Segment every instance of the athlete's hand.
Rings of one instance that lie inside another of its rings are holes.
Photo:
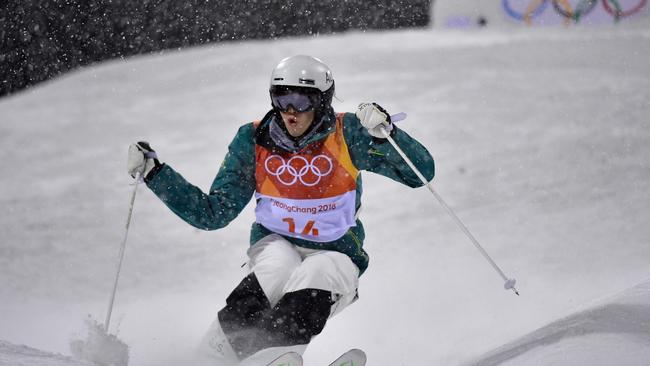
[[[131,144],[128,151],[127,171],[134,179],[138,172],[142,178],[147,177],[154,167],[161,165],[154,150],[151,147],[148,142],[142,141]]]
[[[391,118],[387,111],[376,103],[363,103],[359,105],[356,115],[359,119],[361,123],[368,131],[371,136],[378,138],[386,138],[382,130],[384,130],[389,133],[393,130],[393,125],[391,121]]]

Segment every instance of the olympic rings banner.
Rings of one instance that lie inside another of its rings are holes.
[[[512,20],[530,25],[537,24],[541,25],[562,23],[567,24],[587,23],[591,24],[619,22],[638,14],[645,12],[648,0],[501,0],[502,9],[508,17]]]

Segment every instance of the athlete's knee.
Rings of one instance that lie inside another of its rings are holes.
[[[337,252],[323,252],[307,257],[299,267],[294,271],[285,288],[285,292],[296,291],[305,288],[314,288],[329,291],[334,294],[341,295],[356,291],[358,283],[359,270],[347,255]]]
[[[295,250],[293,246],[285,239],[277,235],[269,235],[261,240],[249,249],[250,265],[251,270],[256,276],[261,287],[269,300],[271,306],[275,305],[283,294],[283,290],[288,280],[294,271],[300,264],[302,260],[300,256]]]

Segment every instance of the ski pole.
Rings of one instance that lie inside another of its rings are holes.
[[[508,278],[480,244],[477,239],[473,236],[469,230],[451,208],[433,188],[432,186],[406,155],[404,152],[392,138],[387,130],[382,126],[381,131],[384,136],[397,151],[407,164],[434,196],[443,208],[470,240],[478,250],[505,282],[504,285],[504,289],[509,290],[513,290],[515,294],[519,296],[519,293],[515,286],[516,280],[513,278]]]
[[[141,172],[136,172],[134,186],[131,197],[130,202],[127,218],[123,240],[120,247],[118,263],[112,291],[107,312],[105,324],[105,328],[106,332],[108,332],[111,316],[115,298],[122,265],[125,253],[126,243],[127,243],[128,233],[131,221],[134,204],[138,186],[140,181]]]

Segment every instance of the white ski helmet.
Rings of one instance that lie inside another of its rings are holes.
[[[334,92],[334,81],[331,70],[319,59],[311,56],[303,55],[297,55],[283,59],[274,69],[271,76],[270,85],[270,93],[272,94],[277,90],[284,88],[306,88],[317,89],[320,93],[320,108],[326,108],[330,106]]]

